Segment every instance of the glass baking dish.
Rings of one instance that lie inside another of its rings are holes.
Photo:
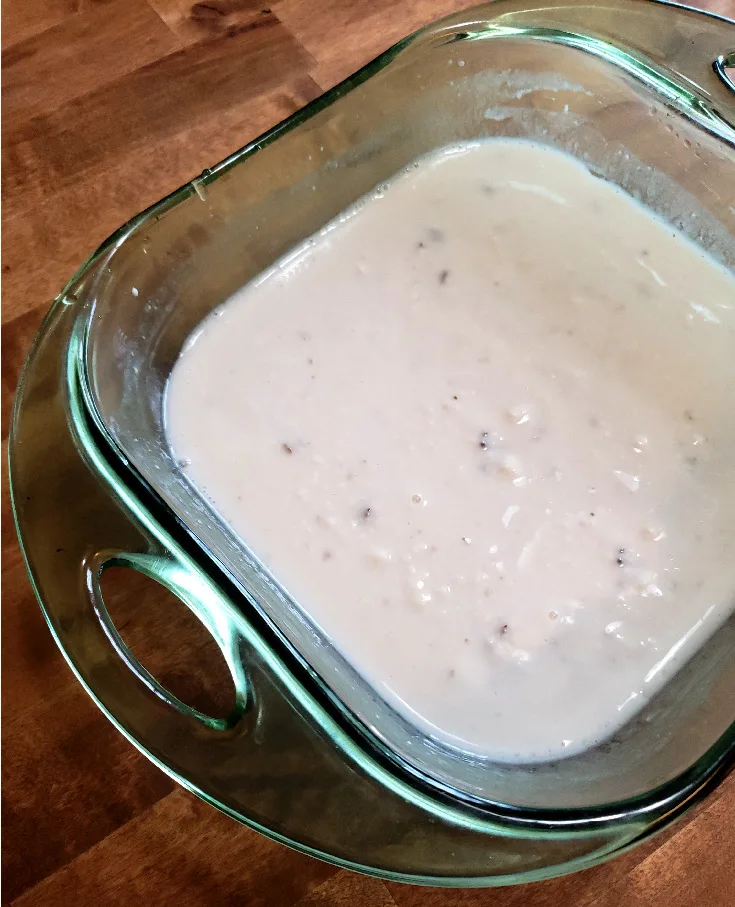
[[[139,216],[111,237],[70,282],[47,319],[26,366],[16,405],[11,442],[11,478],[19,533],[39,599],[60,646],[92,696],[130,739],[180,782],[242,821],[323,858],[390,877],[441,884],[496,884],[540,878],[593,864],[652,834],[703,796],[731,767],[735,750],[735,615],[726,623],[660,693],[614,737],[577,757],[531,765],[500,764],[451,749],[410,725],[378,696],[195,492],[170,453],[164,433],[162,403],[166,381],[188,334],[214,307],[361,197],[426,152],[464,139],[519,135],[569,151],[599,175],[621,186],[735,270],[735,97],[727,83],[727,53],[735,47],[735,24],[677,6],[621,0],[599,4],[576,0],[544,7],[506,0],[455,15],[409,37],[307,108]],[[100,575],[111,564],[127,565],[160,580],[193,609],[220,645],[235,680],[238,706],[229,720],[215,722],[180,703],[139,666],[110,621],[100,594]],[[69,516],[72,498],[83,515]]]

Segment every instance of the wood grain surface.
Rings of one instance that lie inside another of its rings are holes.
[[[88,0],[4,0],[2,18],[2,290],[2,455],[5,464],[9,413],[23,358],[51,300],[88,253],[120,224],[320,94],[416,27],[468,4],[458,0]],[[175,785],[116,732],[75,681],[52,640],[31,591],[15,538],[4,470],[2,509],[2,904],[24,905],[265,905],[298,907],[454,907],[490,904],[500,907],[653,907],[724,907],[735,904],[735,775],[685,821],[655,841],[604,866],[566,878],[513,889],[474,891],[431,890],[382,882],[337,869],[290,850],[236,824]],[[122,582],[110,573],[106,595],[115,621],[141,661],[186,702],[225,714],[232,695],[231,685],[216,652],[187,611],[145,580]],[[735,0],[711,0],[700,5],[735,16]]]

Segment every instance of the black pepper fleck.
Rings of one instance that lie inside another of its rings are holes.
[[[507,623],[504,623],[499,627],[498,634],[501,637],[507,634],[509,628]]]
[[[293,453],[293,449],[288,443],[284,442],[281,444],[281,448],[284,453],[288,455],[292,455]]]
[[[324,550],[322,556],[322,560],[325,561],[331,560],[333,555],[331,551],[327,549],[328,550]]]
[[[625,553],[626,553],[624,548],[620,548],[617,553],[616,560],[617,565],[622,567],[625,563]]]
[[[687,421],[694,421],[694,416],[692,412],[690,410],[686,409],[683,413],[684,417]]]
[[[486,432],[482,432],[479,443],[479,447],[483,450],[487,450],[489,447],[488,432],[484,431]]]
[[[362,510],[361,515],[361,517],[364,521],[368,519],[371,515],[372,509],[371,507],[366,507]]]
[[[439,272],[438,279],[439,282],[442,286],[446,283],[450,273],[448,269],[444,269]]]

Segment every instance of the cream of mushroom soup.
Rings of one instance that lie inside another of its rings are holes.
[[[732,611],[735,588],[735,278],[662,220],[568,155],[523,140],[491,140],[438,151],[362,202],[234,296],[198,327],[173,370],[165,398],[168,441],[194,485],[338,649],[393,707],[445,743],[500,760],[540,760],[579,752],[616,731],[651,697]]]

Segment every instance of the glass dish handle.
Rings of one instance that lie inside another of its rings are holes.
[[[726,138],[732,142],[735,128],[735,78],[731,70],[735,63],[735,23],[720,16],[668,3],[625,3],[623,8],[615,4],[591,4],[586,0],[566,0],[557,4],[549,4],[542,10],[534,8],[532,15],[534,30],[546,37],[552,32],[577,37],[576,46],[584,48],[602,38],[618,49],[614,61],[621,69],[635,70],[639,77],[646,78],[646,66],[641,67],[641,61],[651,61],[658,70],[658,91],[669,73],[676,74],[678,85],[685,88],[689,97],[683,97],[680,87],[674,88],[672,96],[688,105],[696,117],[722,134],[720,127],[724,124]],[[482,20],[486,15],[495,29],[523,29],[529,25],[529,13],[526,7],[503,9],[504,4],[492,4],[459,15],[468,17],[467,28],[482,26]]]
[[[735,130],[735,97],[732,73],[728,75],[727,70],[735,61],[735,23],[718,16],[692,9],[672,7],[666,4],[642,4],[640,12],[640,20],[633,22],[639,17],[618,15],[614,26],[624,33],[619,36],[624,41],[628,39],[646,55],[676,73],[711,113],[731,130]],[[731,132],[725,136],[732,142],[733,136]]]
[[[160,764],[184,738],[213,739],[235,725],[245,711],[248,695],[243,653],[235,608],[205,573],[177,556],[176,545],[163,542],[154,519],[145,511],[96,446],[81,414],[83,407],[67,377],[72,369],[69,338],[75,305],[55,304],[38,336],[24,368],[13,415],[9,443],[11,489],[18,534],[37,598],[57,643],[77,676],[104,713],[137,745],[146,740],[145,748]],[[111,565],[133,569],[159,582],[191,609],[214,638],[232,675],[236,693],[234,712],[225,719],[213,719],[184,704],[167,690],[141,665],[120,636],[105,607],[99,580]]]
[[[713,68],[716,74],[726,87],[732,94],[735,103],[735,50],[726,54],[723,54],[717,57],[713,64]]]
[[[156,553],[121,552],[108,549],[94,553],[83,562],[84,584],[93,614],[115,653],[127,666],[139,682],[187,719],[194,719],[215,730],[225,730],[235,724],[243,713],[247,699],[247,686],[246,673],[240,651],[240,636],[234,616],[227,613],[231,606],[199,571],[191,569],[163,551]],[[138,660],[123,640],[106,607],[101,587],[101,580],[105,570],[111,567],[121,567],[131,569],[157,582],[172,593],[193,612],[217,643],[233,679],[235,690],[235,706],[228,718],[215,719],[187,705],[165,688]]]

